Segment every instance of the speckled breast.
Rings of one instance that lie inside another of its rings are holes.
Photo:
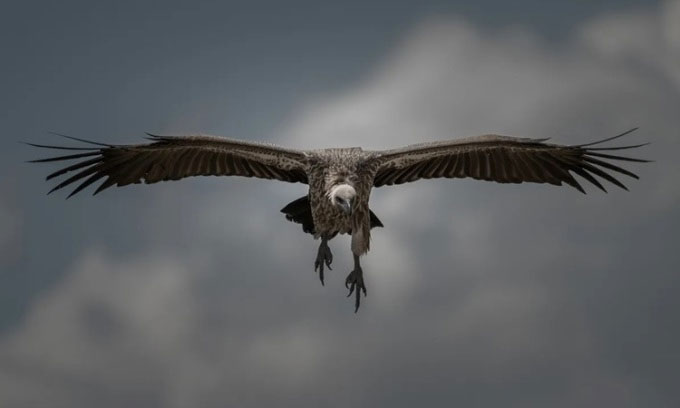
[[[362,164],[368,155],[359,148],[344,148],[342,149],[329,149],[317,152],[310,164],[309,178],[310,194],[310,202],[317,236],[323,235],[332,236],[338,233],[351,233],[353,224],[356,227],[365,223],[358,218],[366,218],[365,222],[368,226],[368,200],[374,169],[366,169]],[[352,215],[348,215],[340,210],[329,200],[327,193],[332,186],[344,182],[353,185],[357,191],[354,211]]]

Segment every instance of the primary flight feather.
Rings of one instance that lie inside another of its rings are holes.
[[[132,145],[112,145],[59,135],[91,145],[87,147],[71,147],[31,144],[36,147],[70,151],[70,154],[35,160],[31,162],[55,162],[80,160],[48,175],[47,179],[65,176],[49,193],[77,182],[69,197],[102,179],[94,194],[113,186],[174,180],[192,176],[239,176],[305,183],[309,185],[309,194],[292,202],[282,209],[287,219],[303,225],[303,230],[322,240],[314,264],[323,285],[324,280],[324,265],[330,269],[333,257],[327,242],[338,234],[352,234],[351,247],[354,258],[354,270],[346,277],[345,285],[355,296],[355,312],[359,307],[362,293],[367,294],[359,259],[369,250],[370,229],[384,226],[369,208],[369,197],[372,188],[434,178],[469,178],[506,183],[532,182],[559,185],[566,184],[586,193],[573,175],[577,175],[606,192],[600,178],[626,190],[625,185],[614,177],[615,173],[638,179],[635,174],[613,163],[618,162],[648,162],[644,160],[618,155],[610,152],[638,148],[646,144],[612,147],[593,147],[632,133],[636,128],[609,138],[586,144],[568,146],[546,143],[546,139],[519,138],[496,135],[484,135],[448,141],[418,144],[390,150],[368,151],[358,148],[336,148],[313,150],[297,150],[212,136],[161,136],[148,134],[151,143]]]

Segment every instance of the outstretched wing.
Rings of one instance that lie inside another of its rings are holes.
[[[616,147],[591,147],[601,143],[613,140],[633,132],[635,128],[618,135],[592,143],[570,146],[544,143],[547,139],[516,138],[496,135],[485,135],[450,141],[421,144],[380,152],[378,159],[381,163],[374,180],[375,187],[411,182],[419,179],[442,178],[470,178],[505,183],[520,183],[524,182],[547,183],[558,185],[565,183],[585,193],[582,187],[572,175],[577,174],[604,191],[605,189],[595,176],[599,177],[627,190],[623,184],[611,175],[611,171],[637,179],[635,174],[610,162],[615,161],[648,162],[644,160],[610,154],[609,151],[638,148],[647,144]]]
[[[74,160],[78,161],[47,176],[47,180],[73,172],[75,173],[54,187],[50,193],[76,182],[81,182],[68,197],[73,195],[100,179],[105,178],[104,182],[94,191],[94,195],[114,185],[120,186],[144,182],[148,184],[163,181],[203,175],[256,177],[266,179],[275,179],[288,182],[298,182],[307,183],[307,176],[304,167],[305,156],[303,152],[264,144],[252,143],[211,136],[160,136],[148,134],[151,143],[135,145],[115,145],[93,142],[62,135],[67,138],[90,144],[93,147],[69,147],[28,144],[37,147],[72,151],[73,154],[36,160],[31,162],[57,162]]]

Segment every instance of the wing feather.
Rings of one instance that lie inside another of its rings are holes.
[[[596,187],[605,191],[605,187],[597,180],[600,178],[623,189],[628,188],[609,172],[613,172],[638,179],[635,173],[613,164],[609,161],[648,162],[648,160],[610,154],[606,152],[618,150],[634,149],[647,145],[647,143],[615,147],[590,147],[614,140],[633,132],[636,128],[614,136],[590,143],[572,146],[545,143],[547,139],[518,138],[496,135],[486,135],[456,140],[413,145],[402,148],[377,152],[380,164],[374,179],[374,186],[378,187],[432,178],[469,178],[507,183],[531,182],[558,185],[566,184],[586,193],[573,175],[581,176]]]
[[[69,197],[81,191],[96,181],[105,178],[104,182],[95,190],[96,194],[114,185],[121,186],[143,182],[148,184],[194,176],[239,176],[307,183],[306,166],[306,154],[301,151],[281,148],[271,145],[247,142],[210,136],[165,136],[149,135],[150,143],[134,145],[113,145],[95,142],[63,135],[58,135],[81,142],[95,145],[95,147],[67,147],[42,144],[28,144],[35,147],[50,149],[88,151],[36,160],[32,162],[55,162],[79,160],[56,171],[47,176],[47,180],[79,171],[57,184],[50,193],[84,179],[70,194]]]

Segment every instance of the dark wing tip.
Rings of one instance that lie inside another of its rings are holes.
[[[90,152],[71,155],[53,157],[40,159],[30,160],[29,163],[40,163],[57,161],[70,160],[98,155],[101,154],[97,151],[93,151],[95,152],[90,151]]]
[[[118,182],[115,179],[110,176],[101,184],[97,188],[92,194],[94,196],[116,184]]]
[[[51,145],[47,145],[39,144],[23,141],[18,141],[18,143],[19,143],[27,145],[34,147],[43,148],[63,150],[87,150],[91,151],[94,150],[98,150],[101,148],[95,147],[71,147]]]
[[[584,144],[576,145],[572,147],[578,147],[582,148],[584,147],[591,146],[603,143],[609,141],[614,140],[629,134],[639,129],[639,127],[635,127],[633,128],[628,130],[624,132],[617,135],[600,140]]]
[[[115,145],[97,142],[89,140],[78,138],[71,136],[55,132],[49,132],[47,133],[54,135],[81,142],[100,146],[111,147],[115,147]]]
[[[647,142],[642,144],[623,146],[613,147],[608,147],[590,148],[586,150],[593,151],[602,151],[621,150],[632,149],[647,146],[651,144],[651,142]]]
[[[632,172],[611,163],[611,161],[621,161],[643,163],[653,162],[652,160],[640,159],[637,158],[604,153],[604,152],[633,149],[649,145],[650,142],[632,145],[613,147],[588,147],[623,137],[639,129],[637,126],[618,135],[593,142],[572,147],[579,152],[580,159],[578,163],[574,163],[575,167],[572,170],[600,188],[604,191],[604,188],[597,185],[601,183],[593,183],[594,176],[597,176],[609,182],[626,191],[630,190],[622,183],[606,170],[617,172],[635,179],[640,178]]]
[[[148,136],[144,139],[150,140],[154,142],[167,141],[173,138],[173,136],[163,135],[156,134],[148,132],[144,132],[146,133],[144,134]]]
[[[587,155],[599,157],[612,160],[616,160],[633,162],[637,162],[644,163],[653,162],[653,161],[645,159],[640,159],[623,156],[612,155],[594,152],[592,152],[588,149],[586,149],[586,153]]]

